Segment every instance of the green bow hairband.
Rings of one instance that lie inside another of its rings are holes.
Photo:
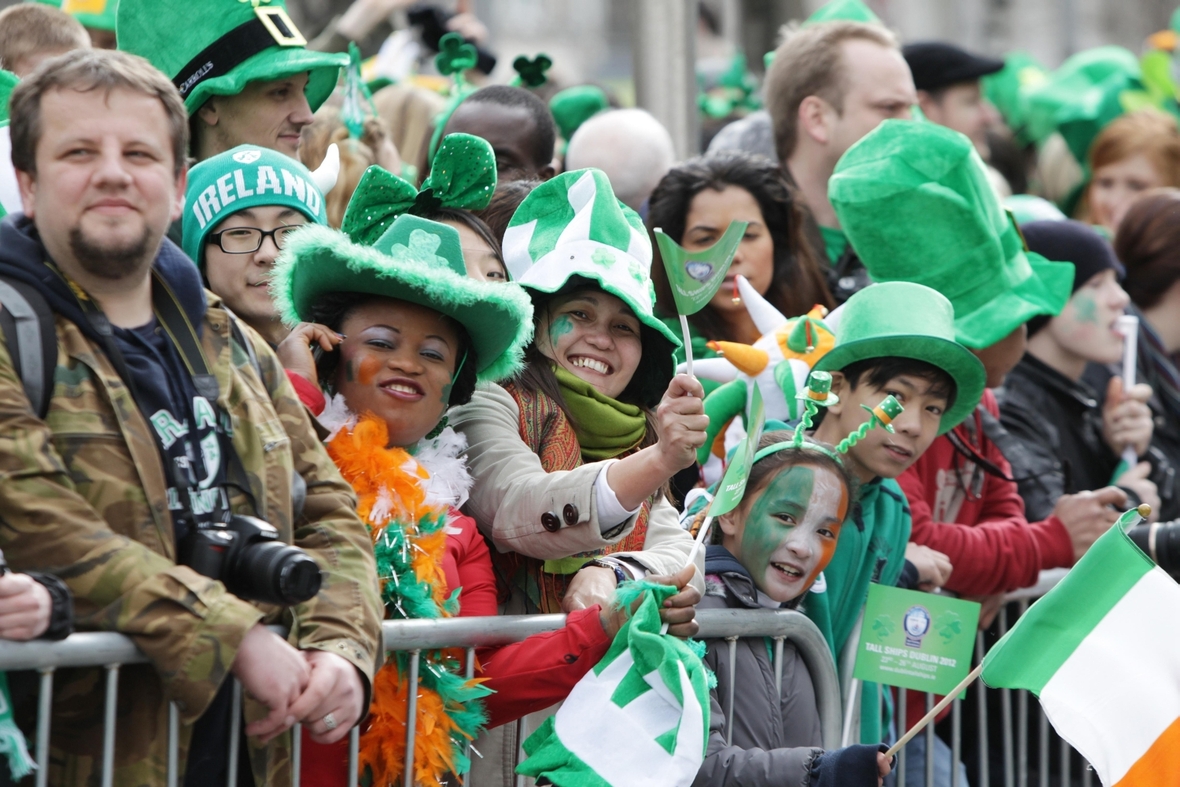
[[[489,143],[480,137],[456,133],[444,137],[432,164],[431,172],[420,190],[405,180],[376,165],[369,167],[363,174],[348,204],[342,221],[341,230],[358,244],[373,245],[398,216],[408,213],[426,217],[440,208],[481,210],[489,204],[497,184],[497,172],[494,153]]]
[[[806,441],[805,435],[820,407],[828,407],[837,403],[840,399],[831,392],[831,376],[828,372],[814,371],[810,375],[806,389],[796,397],[805,403],[805,410],[791,440],[766,447],[754,455],[753,464],[767,456],[791,448],[802,448],[819,451],[842,463],[842,456],[874,427],[879,425],[890,433],[894,432],[891,422],[905,409],[892,395],[887,396],[876,407],[860,406],[872,416],[839,443],[833,451],[815,443]]]

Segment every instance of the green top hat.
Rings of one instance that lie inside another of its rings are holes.
[[[1041,138],[1056,130],[1062,134],[1071,152],[1079,163],[1085,165],[1090,145],[1101,130],[1119,115],[1151,103],[1143,84],[1140,64],[1133,52],[1117,46],[1103,46],[1077,53],[1068,59],[1039,86],[1027,94],[1030,129]]]
[[[673,353],[681,341],[654,313],[655,293],[651,278],[652,244],[639,215],[616,199],[606,174],[598,169],[568,171],[541,184],[526,197],[513,216],[503,238],[503,257],[514,280],[529,290],[549,294],[560,291],[574,276],[592,280],[608,293],[620,298],[646,328],[640,370],[652,375],[653,385],[647,388],[663,390],[673,373]]]
[[[312,223],[327,224],[325,200],[310,171],[298,161],[276,151],[251,145],[241,145],[210,158],[194,166],[189,173],[184,214],[182,249],[203,270],[205,241],[223,219],[239,211],[258,206],[283,206],[296,209]]]
[[[861,0],[830,0],[814,12],[804,21],[804,25],[834,21],[850,21],[874,24],[882,24],[880,18]]]
[[[116,16],[119,0],[64,0],[60,6],[63,11],[72,15],[85,27],[113,32],[116,28]]]
[[[410,215],[400,216],[372,247],[356,244],[341,232],[316,225],[299,231],[291,239],[277,262],[270,287],[282,318],[290,324],[306,319],[318,298],[330,292],[346,292],[387,297],[421,305],[453,318],[466,329],[477,356],[479,381],[498,381],[518,372],[524,348],[532,337],[532,305],[529,296],[516,286],[467,278],[459,236],[453,227]]]
[[[889,119],[850,148],[838,163],[829,184],[829,196],[843,229],[874,281],[908,281],[928,285],[953,303],[957,341],[976,350],[993,345],[1035,315],[1058,315],[1071,294],[1073,265],[1050,261],[1027,251],[1011,216],[1002,209],[988,182],[984,166],[968,137],[938,124]]]
[[[985,96],[999,111],[1022,145],[1041,141],[1053,129],[1033,128],[1029,121],[1028,95],[1049,80],[1049,72],[1030,55],[1024,52],[1013,52],[1004,57],[1004,66],[1000,71],[981,78],[981,86]]]
[[[815,370],[838,371],[856,362],[875,358],[896,357],[920,360],[942,369],[954,380],[956,387],[955,403],[941,417],[939,434],[943,434],[961,422],[974,410],[983,393],[986,377],[983,365],[972,353],[956,341],[954,313],[950,300],[927,286],[906,282],[888,282],[870,286],[853,295],[842,307],[836,347],[816,363]]]
[[[119,49],[145,57],[177,85],[190,116],[213,95],[237,95],[249,81],[272,80],[306,72],[310,75],[305,91],[311,110],[315,110],[329,97],[337,82],[341,68],[348,64],[348,54],[307,51],[306,41],[286,12],[283,0],[181,0],[121,0],[117,13],[117,37]]]

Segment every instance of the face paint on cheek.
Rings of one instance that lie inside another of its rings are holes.
[[[838,500],[834,514],[842,523],[847,514],[848,504],[848,489],[828,471],[820,471],[820,477],[817,481],[809,506],[809,515],[828,517],[832,500]],[[830,564],[837,547],[841,523],[831,527],[836,537],[829,539],[821,539],[819,561],[807,577],[806,584],[809,588],[821,572]]]
[[[356,377],[355,370],[355,363],[353,358],[348,358],[345,363],[344,369],[346,381],[350,383],[355,381]]]
[[[444,406],[448,405],[450,396],[454,383],[454,378],[453,378],[442,387],[441,402]]]
[[[548,334],[551,344],[556,344],[559,339],[573,331],[573,323],[571,318],[567,315],[562,314],[550,323]]]
[[[772,556],[792,530],[775,518],[775,514],[781,512],[787,504],[796,509],[806,506],[811,497],[814,484],[814,470],[808,466],[793,466],[784,469],[771,479],[753,506],[746,520],[741,542],[741,553],[739,560],[759,583],[763,582]]]
[[[1075,296],[1073,300],[1073,306],[1075,314],[1075,318],[1079,323],[1091,325],[1097,324],[1098,320],[1097,313],[1097,305],[1093,298],[1087,293],[1083,291],[1079,291]]]
[[[361,359],[357,373],[357,378],[362,385],[371,385],[380,369],[382,363],[376,358],[370,355]]]

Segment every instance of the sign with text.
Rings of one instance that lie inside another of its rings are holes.
[[[945,596],[874,584],[870,586],[854,670],[854,678],[944,695],[953,690],[969,672],[980,608],[979,604]]]

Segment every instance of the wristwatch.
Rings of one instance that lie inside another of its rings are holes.
[[[612,569],[615,575],[617,585],[629,580],[630,578],[626,571],[616,561],[598,558],[586,562],[586,566],[594,566]]]

